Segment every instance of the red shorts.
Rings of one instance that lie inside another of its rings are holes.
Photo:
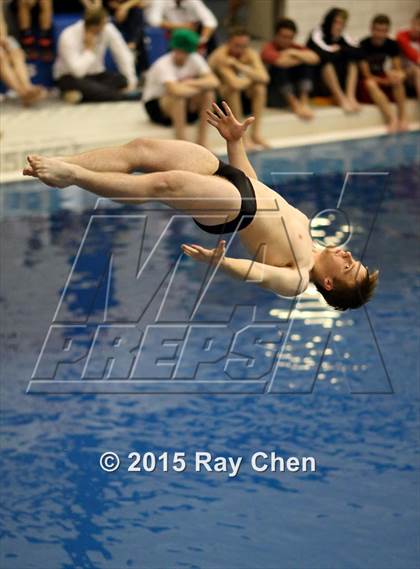
[[[357,90],[357,100],[362,103],[373,104],[373,102],[371,98],[368,90],[363,79],[359,79]],[[394,98],[392,88],[390,85],[386,85],[378,84],[379,88],[385,93],[390,101],[394,102]],[[386,77],[385,73],[377,76],[385,78]]]

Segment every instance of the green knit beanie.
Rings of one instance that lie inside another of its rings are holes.
[[[171,37],[170,44],[171,49],[176,49],[184,51],[188,53],[192,53],[196,51],[198,47],[200,39],[199,35],[195,32],[189,29],[183,29],[181,28],[174,31]]]

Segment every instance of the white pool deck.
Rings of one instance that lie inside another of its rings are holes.
[[[55,99],[44,101],[38,108],[24,109],[15,101],[8,100],[1,103],[0,114],[0,183],[27,179],[20,174],[28,152],[52,155],[71,154],[93,148],[124,143],[137,137],[172,138],[172,129],[154,125],[150,123],[142,105],[138,102],[100,103],[72,106]],[[273,147],[286,147],[387,134],[379,112],[374,106],[366,105],[358,115],[346,115],[338,107],[315,107],[315,119],[309,122],[300,120],[288,112],[267,109],[263,121],[263,133]],[[416,101],[410,100],[408,106],[411,131],[420,129],[420,108]],[[220,154],[224,152],[224,144],[217,132],[211,129],[210,146],[213,151]],[[189,138],[194,141],[194,127],[189,127]]]

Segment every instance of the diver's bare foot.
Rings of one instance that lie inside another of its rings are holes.
[[[74,183],[75,179],[74,171],[75,167],[62,161],[52,158],[48,158],[37,155],[29,155],[27,158],[30,166],[34,175],[47,185],[50,186],[60,188],[64,188]]]

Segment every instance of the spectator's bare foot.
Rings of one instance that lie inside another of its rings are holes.
[[[65,102],[69,104],[77,104],[81,102],[83,98],[83,94],[79,91],[75,90],[64,91],[62,97]]]
[[[347,97],[343,97],[338,103],[339,105],[345,113],[350,113],[354,112],[350,101]]]
[[[258,147],[268,149],[272,147],[269,144],[261,135],[257,134],[252,134],[251,137],[252,142]]]
[[[314,114],[311,108],[308,106],[302,104],[297,108],[295,112],[298,117],[304,120],[311,120],[314,118]]]
[[[387,124],[387,129],[390,134],[395,133],[398,131],[398,122],[396,118],[392,118]]]
[[[409,125],[407,121],[405,120],[400,120],[398,123],[398,129],[400,132],[404,132],[409,130]]]
[[[349,97],[348,100],[352,109],[352,112],[357,113],[361,112],[362,108],[361,106],[355,98],[351,97]]]
[[[248,136],[245,136],[243,139],[243,143],[246,150],[249,151],[254,151],[259,149],[258,145],[253,142]]]
[[[49,186],[60,188],[64,188],[74,183],[74,172],[75,166],[66,163],[53,158],[47,158],[37,155],[29,155],[27,158],[28,162],[33,174],[26,174],[29,175],[33,175]],[[25,167],[24,174],[26,169]]]
[[[34,104],[46,98],[47,96],[47,91],[45,88],[38,86],[32,86],[27,89],[25,93],[21,95],[22,105],[29,107]]]

